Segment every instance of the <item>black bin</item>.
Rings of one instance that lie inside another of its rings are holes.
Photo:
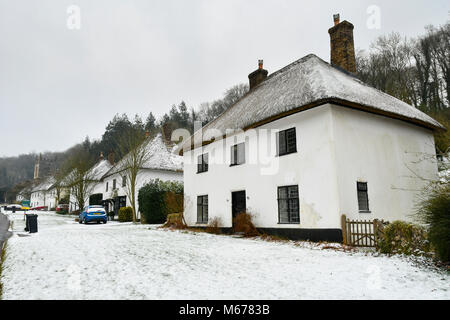
[[[26,226],[25,231],[27,231],[31,233],[37,233],[38,231],[38,224],[37,220],[38,216],[37,214],[26,214]]]

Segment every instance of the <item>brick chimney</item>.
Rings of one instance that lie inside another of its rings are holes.
[[[264,69],[263,68],[263,60],[259,60],[258,63],[259,66],[257,70],[248,75],[249,80],[250,90],[251,90],[257,86],[265,80],[267,80],[266,79],[268,75],[268,71]]]
[[[340,16],[340,14],[333,15],[334,22],[334,26],[327,31],[330,35],[331,45],[331,64],[341,68],[351,73],[356,73],[356,62],[355,53],[353,32],[354,26],[350,22],[343,20],[345,21],[340,22]]]
[[[108,155],[108,160],[112,166],[113,165],[115,164],[115,155],[114,151],[111,151]]]

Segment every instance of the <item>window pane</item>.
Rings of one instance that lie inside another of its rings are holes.
[[[363,183],[359,182],[357,183],[358,191],[366,191],[368,190],[367,183]]]
[[[236,164],[236,146],[232,146],[231,149],[231,164],[234,165]]]
[[[197,208],[197,222],[202,222],[202,207],[203,209],[202,205],[198,205]]]
[[[204,203],[203,210],[203,222],[206,222],[204,223],[208,222],[208,207],[207,200],[205,205]]]
[[[298,198],[298,186],[292,186],[294,187],[289,187],[289,198]]]
[[[296,150],[296,131],[294,127],[293,129],[287,130],[286,133],[286,145],[287,143],[286,151],[289,152],[295,152]]]
[[[359,210],[362,211],[369,211],[368,194],[368,188],[367,183],[362,183],[358,182],[357,185],[357,193]]]
[[[280,223],[289,223],[289,216],[288,205],[288,201],[286,200],[279,200],[279,215]]]
[[[287,188],[283,187],[280,187],[278,190],[278,198],[281,199],[287,199],[288,197],[288,193]]]
[[[281,155],[286,153],[286,132],[284,131],[282,131],[278,133],[278,154]]]
[[[293,223],[299,223],[299,204],[298,199],[291,199],[293,200],[289,200],[289,206],[290,222]]]
[[[206,172],[208,171],[209,156],[210,155],[206,154],[204,155],[203,156],[203,162],[204,166],[203,171]]]
[[[244,164],[245,162],[245,145],[246,144],[242,143],[237,146],[238,158],[238,164]]]

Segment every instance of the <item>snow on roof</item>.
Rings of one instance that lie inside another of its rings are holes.
[[[421,123],[433,129],[443,129],[444,127],[430,117],[414,107],[409,105],[362,82],[352,75],[333,66],[311,53],[272,74],[263,82],[251,91],[216,119],[205,126],[202,130],[217,129],[225,133],[226,129],[245,129],[257,123],[289,111],[317,102],[333,99],[352,103],[363,106],[373,111]],[[201,141],[197,136],[199,132],[195,136],[195,141]]]
[[[34,189],[34,184],[30,185],[29,185],[25,187],[18,192],[18,195],[25,195],[30,192]]]
[[[55,183],[56,181],[57,180],[53,177],[49,177],[45,179],[44,180],[44,181],[40,183],[34,188],[33,187],[32,192],[45,191],[49,190]]]
[[[171,148],[164,143],[163,139],[161,134],[158,134],[155,138],[144,141],[146,149],[149,155],[147,160],[142,167],[144,169],[162,170],[175,171],[183,171],[183,157],[177,155],[171,152]],[[123,170],[124,163],[127,156],[122,160],[118,163],[110,170],[104,175],[107,176],[114,174]]]
[[[100,181],[105,174],[112,168],[112,166],[108,160],[101,160],[98,162],[88,171],[87,176],[89,180],[94,181]]]

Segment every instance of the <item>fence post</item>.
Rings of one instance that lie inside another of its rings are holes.
[[[378,219],[374,219],[373,222],[373,229],[375,242],[375,246],[377,249],[378,245],[378,227],[379,229]]]
[[[349,244],[346,242],[348,241],[347,236],[347,221],[346,216],[344,213],[341,217],[341,223],[343,238],[343,244],[345,245]]]

